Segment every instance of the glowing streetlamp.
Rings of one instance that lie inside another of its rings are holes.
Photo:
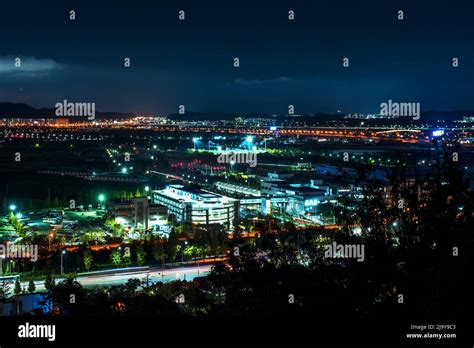
[[[62,250],[61,255],[61,274],[65,273],[64,272],[63,259],[63,258],[66,253],[66,250]]]
[[[127,174],[128,171],[126,167],[123,167],[121,171],[123,174]]]
[[[100,203],[99,206],[100,204],[100,208],[103,208],[103,203],[105,200],[106,199],[104,194],[99,194],[98,199]]]
[[[193,141],[194,151],[196,150],[196,143],[197,143],[199,139],[196,137],[195,137],[191,140]]]
[[[9,207],[9,210],[14,211],[15,211],[17,207],[16,206],[15,204],[11,204]]]

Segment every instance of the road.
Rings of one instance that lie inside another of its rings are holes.
[[[141,280],[146,280],[147,274],[149,277],[149,282],[156,282],[160,281],[167,282],[180,279],[189,281],[199,276],[203,276],[209,273],[212,265],[194,265],[190,266],[171,268],[163,270],[159,268],[141,268],[138,270],[133,268],[125,269],[120,269],[120,271],[108,270],[105,274],[91,272],[90,274],[83,274],[77,277],[76,279],[83,287],[88,288],[125,284],[129,278],[137,278]],[[44,281],[35,281],[36,291],[45,291],[44,285]],[[26,281],[21,283],[23,288],[27,288],[28,282]],[[56,278],[56,283],[64,279],[65,278]]]

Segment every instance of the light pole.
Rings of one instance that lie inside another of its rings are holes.
[[[65,250],[62,250],[61,255],[61,274],[65,273],[64,272],[63,260],[63,256],[67,253],[66,252]]]
[[[194,151],[196,151],[196,144],[198,140],[199,139],[195,137],[195,138],[192,139],[193,143]]]
[[[51,240],[54,236],[53,233],[49,233],[51,234],[48,234],[48,250],[50,253],[51,249]]]
[[[252,147],[253,143],[253,137],[249,135],[249,136],[246,137],[246,142],[247,140],[249,151]]]
[[[99,202],[100,206],[100,209],[103,209],[103,203],[105,200],[105,195],[103,194],[99,194],[98,199],[100,203]]]
[[[182,253],[182,264],[184,261],[184,248],[183,246]],[[184,241],[184,246],[186,247],[188,245],[188,241]]]

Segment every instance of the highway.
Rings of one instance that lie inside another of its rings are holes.
[[[131,278],[137,278],[141,280],[146,280],[147,274],[149,277],[149,282],[156,282],[160,281],[167,282],[180,279],[190,281],[196,277],[208,274],[211,269],[212,265],[207,264],[205,265],[196,265],[172,268],[170,268],[163,270],[161,268],[141,267],[133,267],[124,269],[110,270],[99,272],[95,272],[85,273],[77,276],[76,279],[84,288],[90,288],[124,284]],[[36,291],[45,291],[44,284],[44,280],[35,282]],[[28,282],[26,281],[21,282],[22,288],[28,288]],[[55,278],[56,284],[65,278]],[[13,289],[13,285],[11,285],[12,291]]]

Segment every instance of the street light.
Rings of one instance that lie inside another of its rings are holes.
[[[100,204],[100,208],[103,208],[103,203],[105,200],[105,195],[103,194],[99,194],[98,199],[100,203],[99,206]]]
[[[64,272],[63,261],[63,257],[66,253],[66,250],[62,250],[61,255],[61,274],[65,273]]]
[[[145,188],[145,192],[149,192],[150,189],[149,186],[145,186],[144,190]]]
[[[199,139],[196,137],[195,137],[191,140],[193,141],[194,151],[196,150],[196,143],[197,143]]]
[[[48,251],[51,251],[51,240],[54,236],[54,234],[53,233],[49,233],[48,236]]]
[[[124,175],[125,174],[127,173],[127,168],[125,167],[123,167],[121,171]]]
[[[15,211],[17,207],[16,206],[15,204],[11,204],[9,207],[9,208],[11,211]]]

